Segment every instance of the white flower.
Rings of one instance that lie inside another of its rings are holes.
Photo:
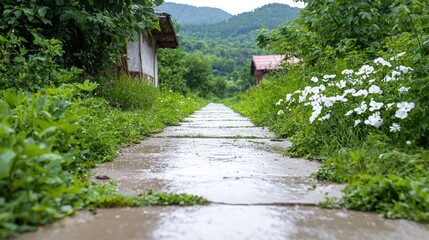
[[[406,142],[407,145],[411,145],[413,143],[410,141],[406,141]]]
[[[382,81],[385,82],[392,82],[390,81],[395,80],[390,76],[388,75],[384,77]]]
[[[390,132],[399,132],[401,129],[400,125],[396,123],[393,123],[391,127],[390,125]]]
[[[350,75],[354,73],[354,71],[352,70],[346,69],[342,71],[342,74],[345,75]]]
[[[312,116],[310,118],[310,123],[313,123],[316,119],[321,113],[321,108],[317,110],[312,112]]]
[[[281,103],[285,100],[281,99],[276,103],[277,106],[281,105]]]
[[[335,97],[336,101],[344,102],[348,102],[348,99],[343,95],[338,95],[336,96]]]
[[[387,108],[387,110],[391,109],[392,106],[396,104],[394,103],[391,103],[387,104],[386,110]]]
[[[383,92],[380,87],[376,86],[377,85],[372,85],[369,89],[369,93],[372,94],[382,94]]]
[[[319,88],[321,91],[325,91],[326,89],[325,85],[321,84],[319,87]]]
[[[406,54],[406,52],[401,52],[403,53],[400,53],[395,56],[390,58],[390,60],[396,60],[400,57]]]
[[[336,84],[337,87],[341,89],[342,89],[346,87],[346,83],[348,83],[344,80],[341,80],[340,82]]]
[[[353,94],[352,95],[356,97],[361,96],[367,97],[366,96],[368,95],[368,91],[366,90],[361,90],[363,89],[360,90],[357,92]]]
[[[354,89],[348,89],[344,91],[344,94],[355,94],[356,92],[356,90]]]
[[[353,112],[355,111],[352,110],[348,111],[345,115],[345,116],[349,116],[353,114]]]
[[[368,108],[367,104],[364,102],[362,102],[360,107],[354,109],[355,112],[360,115],[361,114],[365,112],[366,112],[366,111]]]
[[[316,77],[313,77],[312,76],[311,81],[316,83],[320,80]]]
[[[331,117],[331,115],[330,114],[326,114],[326,115],[322,117],[318,120],[323,121],[330,119]]]
[[[412,110],[415,106],[416,105],[412,102],[400,102],[402,103],[397,103],[398,110],[396,111],[395,116],[395,117],[400,119],[404,119],[408,116],[408,112]]]
[[[310,89],[310,92],[314,94],[319,94],[321,90],[319,87],[314,87]]]
[[[333,106],[336,101],[336,97],[323,97],[322,100],[324,103],[325,107],[329,108]]]
[[[355,72],[356,75],[361,75],[365,74],[368,75],[374,72],[374,67],[367,65],[363,65],[359,70],[356,74]]]
[[[381,126],[383,122],[383,120],[380,116],[380,112],[377,112],[373,114],[374,115],[369,116],[367,120],[365,120],[365,124],[368,125],[369,125],[373,126],[377,128]]]
[[[387,61],[380,57],[380,58],[375,59],[374,62],[374,63],[378,65],[380,64],[384,66],[392,67],[392,65]]]
[[[392,73],[392,78],[395,79],[396,79],[397,75],[398,77],[401,76],[401,72],[393,70]]]
[[[292,94],[287,94],[286,97],[286,101],[289,102],[291,100]]]
[[[408,115],[408,111],[405,111],[405,110],[401,108],[402,109],[398,109],[395,114],[395,117],[399,119],[405,119]]]
[[[324,75],[323,78],[324,80],[331,79],[335,78],[337,76],[335,75]]]
[[[415,103],[411,102],[400,102],[402,103],[397,103],[398,110],[399,109],[403,109],[408,112],[412,110],[415,106]]]
[[[308,99],[312,102],[311,105],[320,105],[322,102],[322,95],[316,94],[312,96]]]
[[[381,102],[377,102],[372,99],[371,98],[370,106],[371,106],[369,110],[372,112],[377,110],[381,109],[384,104],[384,103]]]
[[[409,91],[410,88],[408,87],[402,87],[398,89],[399,93],[402,94]]]
[[[402,66],[399,66],[395,69],[397,70],[403,73],[403,74],[407,74],[409,71],[413,71],[413,69],[409,67],[407,67],[400,65]]]
[[[361,123],[362,123],[362,120],[355,120],[354,127],[355,125],[355,127]]]
[[[283,110],[279,110],[277,114],[280,115],[278,116],[284,115],[284,111]]]

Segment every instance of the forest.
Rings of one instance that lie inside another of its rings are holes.
[[[220,99],[234,95],[236,93],[242,92],[254,85],[254,78],[250,74],[251,57],[254,55],[266,54],[270,52],[259,48],[256,44],[256,39],[257,33],[262,27],[265,29],[273,29],[283,22],[292,20],[298,16],[299,9],[282,4],[268,4],[253,11],[240,14],[236,16],[232,16],[226,20],[208,24],[203,22],[199,17],[207,13],[188,5],[172,4],[179,10],[171,11],[180,15],[181,12],[194,11],[191,17],[184,22],[178,19],[177,26],[181,42],[181,48],[177,50],[168,50],[160,52],[161,78],[165,85],[174,90],[189,91],[182,87],[187,83],[186,77],[182,76],[179,72],[184,72],[188,63],[187,59],[198,58],[201,63],[205,62],[208,66],[204,68],[206,73],[195,77],[188,74],[189,78],[195,79],[199,78],[199,80],[186,86],[191,90],[197,92],[203,97],[215,99]],[[184,61],[179,61],[182,65],[174,65],[175,76],[174,79],[180,79],[180,88],[169,82],[173,79],[169,76],[173,71],[168,67],[163,66],[173,66],[174,62],[168,61],[163,64],[163,59],[173,58],[177,59],[178,56],[185,56]],[[196,61],[191,61],[192,64],[196,64]],[[164,3],[168,6],[172,3]],[[184,71],[178,71],[181,67]]]

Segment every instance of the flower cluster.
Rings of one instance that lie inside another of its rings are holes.
[[[410,88],[404,85],[413,69],[402,65],[396,67],[390,62],[382,58],[376,58],[373,65],[364,65],[357,71],[350,69],[346,69],[341,72],[342,76],[330,75],[326,75],[320,79],[315,76],[310,80],[318,86],[308,86],[303,89],[286,95],[286,99],[280,99],[277,105],[286,104],[286,109],[291,108],[293,104],[300,104],[311,107],[312,113],[309,120],[312,125],[316,120],[325,121],[334,116],[341,117],[353,118],[355,127],[362,124],[379,128],[388,121],[390,132],[399,132],[401,129],[400,123],[393,122],[396,118],[397,121],[406,119],[409,113],[416,105],[412,102],[403,101]],[[401,53],[391,59],[395,60],[405,54]],[[281,110],[277,113],[281,116],[285,112]],[[392,93],[392,86],[394,90]]]

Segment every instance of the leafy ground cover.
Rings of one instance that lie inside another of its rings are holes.
[[[288,138],[294,143],[285,153],[291,156],[304,157],[321,161],[322,166],[314,176],[319,179],[349,184],[342,199],[329,199],[322,205],[326,207],[344,207],[357,210],[377,212],[389,218],[404,218],[425,222],[429,222],[429,155],[427,98],[429,54],[429,35],[427,21],[428,13],[420,7],[426,5],[421,1],[412,1],[405,3],[401,1],[361,1],[355,4],[348,1],[325,1],[309,0],[299,19],[269,32],[262,31],[258,39],[260,45],[278,53],[288,53],[304,60],[295,66],[285,66],[284,71],[271,74],[261,85],[225,102],[235,110],[251,118],[255,124],[269,126],[279,137]]]
[[[134,90],[143,89],[147,91],[136,93],[147,97],[146,92],[151,94],[143,109],[132,105],[128,106],[126,97],[120,105],[124,110],[111,107],[117,99],[112,95],[110,100],[105,98],[97,97],[96,84],[87,81],[80,84],[65,84],[58,87],[44,88],[37,92],[33,93],[8,89],[0,92],[0,109],[1,114],[0,133],[0,237],[5,238],[21,231],[33,230],[38,224],[46,224],[69,215],[82,208],[91,207],[135,206],[165,204],[198,204],[205,203],[204,199],[192,196],[155,193],[146,193],[140,197],[129,197],[118,194],[113,185],[100,186],[88,182],[90,169],[100,163],[112,160],[119,148],[143,139],[151,133],[160,131],[167,125],[176,124],[186,116],[204,105],[204,101],[193,97],[186,98],[178,94],[169,92],[161,92],[156,88],[145,83],[122,78],[115,84],[123,86],[114,88],[109,93],[125,88]]]

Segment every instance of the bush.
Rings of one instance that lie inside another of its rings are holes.
[[[62,57],[64,53],[61,42],[55,39],[45,39],[41,38],[36,35],[34,37],[33,46],[39,48],[36,50],[27,48],[25,40],[17,36],[13,30],[4,36],[0,36],[0,89],[15,88],[36,91],[41,89],[46,86],[58,86],[63,83],[77,82],[82,72],[80,69],[73,67],[69,69],[61,68],[58,63],[58,59]]]
[[[110,80],[110,82],[105,82],[102,86],[101,95],[107,99],[111,106],[120,108],[123,110],[146,110],[151,108],[154,104],[159,95],[158,89],[154,85],[148,81],[144,80],[133,79],[132,77],[127,76],[123,76],[118,79],[114,80]]]

